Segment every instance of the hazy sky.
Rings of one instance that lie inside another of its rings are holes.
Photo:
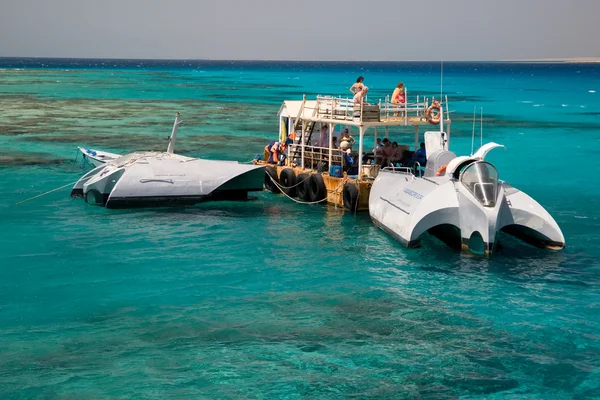
[[[600,0],[414,0],[339,1],[335,0],[303,1],[269,0],[0,0],[0,56],[136,58],[237,59],[349,60],[487,60],[568,57],[600,57]]]

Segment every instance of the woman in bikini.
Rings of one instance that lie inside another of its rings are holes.
[[[403,83],[399,82],[397,86],[394,90],[392,94],[391,103],[394,104],[405,104],[406,102],[405,87]],[[394,113],[394,117],[398,116],[398,113]]]
[[[350,90],[353,95],[356,95],[356,93],[361,91],[364,85],[363,82],[364,82],[364,78],[361,76],[360,75],[357,79],[356,83],[355,83],[351,86]]]
[[[342,135],[340,141],[340,149],[344,151],[348,149],[351,149],[353,144],[355,144],[355,139],[349,134],[349,130],[347,127],[342,133]]]
[[[363,85],[362,86],[361,90],[358,90],[355,95],[353,99],[355,105],[360,105],[361,103],[366,105],[368,103],[364,102],[364,98],[369,89],[368,88],[367,86]]]

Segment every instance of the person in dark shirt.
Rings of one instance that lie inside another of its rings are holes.
[[[411,159],[410,159],[406,162],[405,166],[412,168],[414,168],[417,162],[418,162],[420,166],[425,166],[427,161],[425,144],[426,143],[422,142],[420,144],[420,148],[414,153]]]
[[[414,153],[413,158],[417,161],[422,165],[425,165],[427,159],[426,154],[426,150],[424,141],[420,143],[420,148]]]

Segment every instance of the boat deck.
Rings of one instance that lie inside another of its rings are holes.
[[[447,110],[447,100],[443,103],[427,97],[417,97],[415,101],[399,104],[381,100],[376,104],[363,103],[356,104],[353,99],[328,96],[317,96],[315,100],[307,100],[305,95],[302,100],[285,100],[278,113],[280,128],[278,141],[288,143],[284,165],[266,164],[270,154],[266,151],[264,160],[256,161],[257,164],[268,165],[265,177],[265,187],[275,192],[282,191],[291,198],[286,192],[295,193],[295,185],[308,176],[319,175],[301,190],[311,190],[313,195],[311,200],[304,199],[294,201],[305,203],[314,203],[323,202],[357,211],[368,210],[370,189],[378,173],[380,165],[363,164],[363,157],[368,157],[379,163],[384,156],[369,156],[370,150],[365,149],[365,135],[370,131],[374,133],[374,143],[378,135],[378,127],[388,137],[390,127],[414,127],[414,150],[419,148],[419,126],[429,126],[435,131],[447,129],[443,136],[445,141],[449,141],[450,114]],[[350,154],[354,161],[353,165],[346,165],[345,155],[332,140],[335,125],[347,127],[356,138],[356,145]],[[323,126],[327,127],[329,144],[314,141],[321,135],[320,130]],[[403,153],[410,150],[409,146],[399,145]]]

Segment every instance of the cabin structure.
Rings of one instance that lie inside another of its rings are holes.
[[[387,167],[411,169],[405,166],[381,164],[381,156],[375,153],[372,148],[366,148],[365,139],[373,137],[374,144],[379,136],[389,137],[390,128],[403,127],[414,130],[414,152],[419,148],[421,127],[439,129],[448,146],[450,138],[450,114],[447,110],[448,100],[441,102],[432,98],[416,98],[414,102],[400,103],[390,103],[388,98],[375,104],[363,103],[355,104],[353,99],[320,95],[310,101],[304,95],[302,100],[285,100],[279,110],[279,143],[288,143],[278,155],[284,154],[283,160],[274,160],[266,147],[263,160],[256,160],[257,164],[268,164],[265,173],[265,188],[276,193],[281,192],[298,202],[311,203],[325,202],[338,206],[342,206],[353,211],[367,210],[370,188],[380,169]],[[349,153],[343,151],[332,141],[336,127],[348,129],[356,142]],[[320,131],[324,125],[327,129],[327,143],[323,143]],[[410,144],[402,143],[400,148],[410,153]],[[420,168],[415,168],[414,172],[419,174]]]

